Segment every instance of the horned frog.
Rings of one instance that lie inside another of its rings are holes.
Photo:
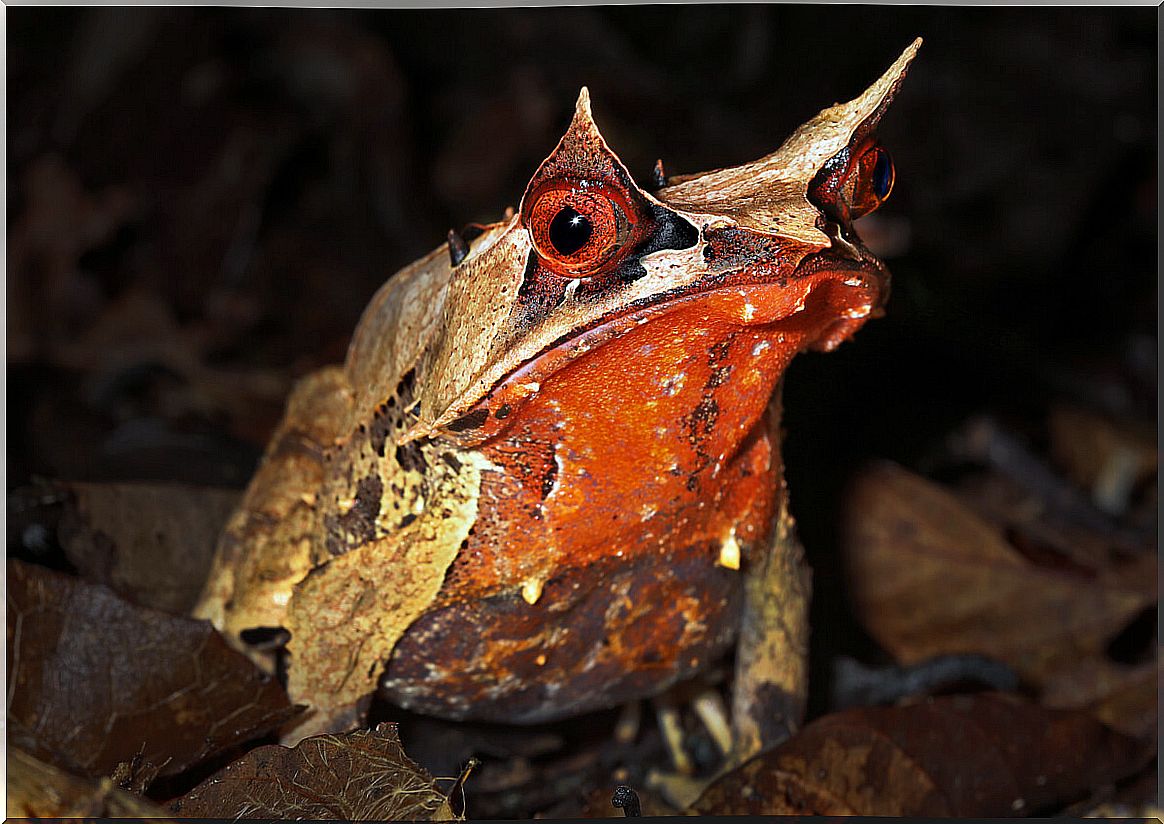
[[[888,291],[888,271],[855,234],[852,221],[880,206],[893,186],[893,164],[873,133],[921,43],[919,39],[860,97],[820,112],[767,157],[736,167],[666,179],[642,188],[601,137],[584,88],[565,136],[532,177],[517,209],[495,224],[473,227],[390,277],[365,310],[343,365],[317,371],[298,384],[243,501],[222,538],[196,615],[209,619],[232,643],[258,656],[257,639],[284,639],[290,696],[314,711],[299,734],[355,726],[376,690],[403,708],[453,719],[539,723],[657,693],[705,668],[738,643],[732,714],[736,742],[751,750],[789,734],[804,708],[809,580],[787,513],[780,454],[779,389],[784,368],[800,350],[832,350],[879,311]]]

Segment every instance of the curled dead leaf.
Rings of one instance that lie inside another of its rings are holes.
[[[321,735],[303,739],[295,747],[267,746],[258,748],[219,771],[171,805],[171,812],[184,818],[210,817],[224,819],[257,818],[299,818],[329,820],[458,820],[447,798],[438,790],[432,777],[404,753],[395,724],[383,723],[371,730],[359,730],[339,735]]]

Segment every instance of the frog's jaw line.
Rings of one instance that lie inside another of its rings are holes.
[[[456,406],[427,426],[418,421],[403,437],[410,440],[420,437],[444,437],[468,447],[474,447],[494,437],[516,419],[523,403],[537,394],[513,390],[529,384],[540,386],[556,372],[575,359],[595,350],[646,323],[666,322],[663,317],[694,305],[718,303],[717,310],[726,320],[739,327],[777,326],[781,323],[794,320],[806,310],[811,296],[823,286],[829,286],[852,293],[846,300],[856,306],[877,305],[879,285],[869,280],[846,284],[841,275],[825,272],[799,281],[791,279],[785,287],[775,283],[761,283],[723,287],[681,295],[616,315],[548,346],[539,353],[528,357],[517,370],[490,381],[491,388],[479,390],[482,399],[467,409],[484,411],[477,426],[452,433],[445,427],[457,417]],[[854,333],[864,320],[863,316],[848,319],[842,331],[831,334],[827,346],[832,348]],[[511,410],[504,421],[495,420],[487,411],[507,405]]]
[[[742,323],[771,323],[780,310],[782,289],[796,290],[800,281],[810,280],[823,269],[850,267],[869,281],[863,288],[877,290],[889,278],[886,269],[862,247],[854,247],[858,261],[852,261],[853,252],[839,257],[827,243],[819,247],[781,241],[719,220],[703,224],[698,242],[692,247],[678,250],[663,249],[640,258],[648,276],[626,288],[629,294],[613,296],[594,308],[567,302],[546,323],[506,343],[503,358],[477,358],[475,368],[463,363],[455,394],[430,392],[401,442],[443,435],[465,445],[477,442],[474,432],[487,422],[489,398],[513,373],[537,362],[559,346],[573,347],[575,356],[606,339],[601,330],[615,328],[629,317],[633,323],[646,323],[679,303],[713,297],[724,288],[741,289],[746,293],[740,316]],[[700,216],[679,213],[675,218],[686,222],[697,221]],[[477,412],[483,413],[479,420],[468,417]],[[866,302],[877,304],[876,295]],[[688,275],[675,276],[676,269]]]

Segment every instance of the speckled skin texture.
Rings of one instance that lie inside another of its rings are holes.
[[[835,188],[818,185],[826,163],[868,140],[914,54],[916,43],[860,98],[820,113],[774,154],[746,166],[678,179],[652,194],[637,185],[596,129],[585,90],[567,134],[531,180],[520,209],[474,238],[455,266],[444,246],[391,278],[366,310],[343,367],[324,370],[301,383],[241,508],[226,531],[198,611],[243,647],[241,633],[255,627],[286,627],[290,694],[316,709],[302,733],[354,723],[377,684],[402,707],[448,717],[536,723],[654,693],[706,666],[728,649],[756,595],[745,597],[744,573],[767,564],[782,487],[778,430],[766,410],[786,366],[799,350],[833,348],[879,310],[889,275],[852,232]],[[604,193],[630,212],[625,245],[607,267],[576,278],[532,247],[529,202],[549,184]],[[766,593],[765,597],[803,601],[804,591]]]

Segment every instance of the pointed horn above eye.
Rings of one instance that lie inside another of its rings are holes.
[[[629,192],[636,188],[628,171],[603,138],[592,116],[589,90],[584,85],[580,91],[571,123],[556,147],[533,175],[522,200],[523,212],[530,195],[548,180],[557,179],[585,180],[614,186]]]
[[[810,169],[813,177],[825,162],[848,145],[856,135],[858,139],[874,129],[894,97],[910,65],[922,43],[920,36],[912,42],[882,76],[860,95],[847,103],[837,104],[821,112],[794,132],[770,158],[779,159],[786,167]]]
[[[807,199],[807,187],[826,162],[850,144],[861,139],[875,128],[897,91],[923,41],[917,37],[882,76],[860,95],[847,103],[837,104],[823,111],[796,130],[776,151],[752,163],[697,175],[683,176],[677,184],[659,190],[655,197],[672,207],[688,211],[726,217],[747,228],[790,238],[822,247],[829,245],[828,237],[816,226],[818,212]]]
[[[576,103],[575,114],[575,120],[582,116],[592,121],[589,90],[587,86],[582,86],[579,93]]]
[[[583,86],[580,90],[576,103],[574,115],[567,130],[555,152],[551,155],[551,159],[569,145],[575,152],[580,148],[610,151],[593,118],[591,107],[591,100],[588,87]]]

